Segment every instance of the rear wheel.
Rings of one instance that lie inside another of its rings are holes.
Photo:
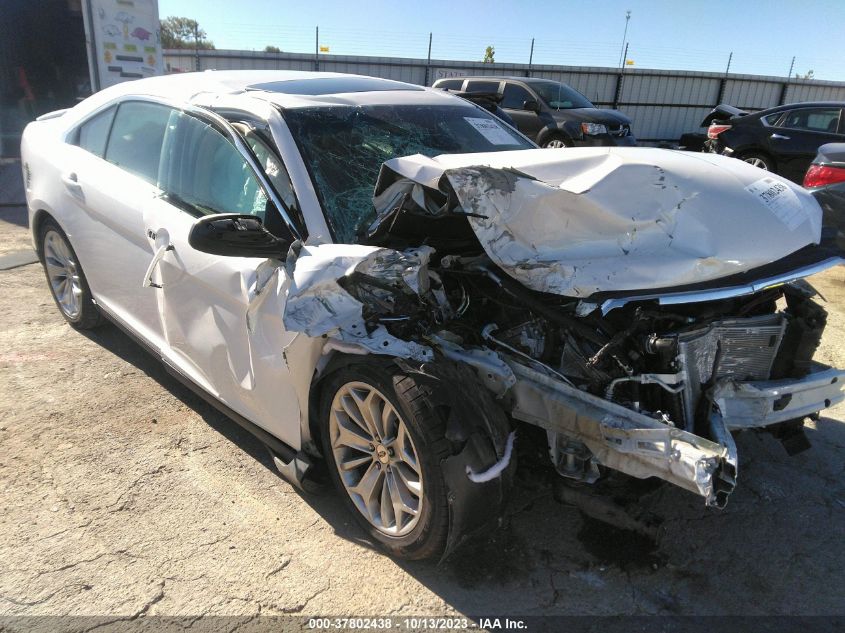
[[[774,171],[774,165],[771,158],[763,154],[757,153],[749,153],[742,156],[741,160],[754,166],[767,171]]]
[[[54,300],[62,315],[73,328],[80,329],[93,329],[102,323],[102,315],[93,301],[88,284],[77,257],[63,231],[54,220],[48,219],[41,226],[39,232],[40,255],[50,290]]]
[[[357,364],[341,370],[329,378],[322,392],[321,413],[321,433],[324,453],[333,481],[353,514],[369,536],[392,554],[407,559],[428,558],[442,553],[447,535],[449,513],[440,461],[450,454],[451,445],[444,437],[444,424],[429,401],[427,389],[391,365]]]

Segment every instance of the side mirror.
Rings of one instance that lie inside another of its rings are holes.
[[[277,237],[265,229],[260,219],[256,216],[236,214],[217,214],[205,216],[197,220],[191,228],[188,238],[189,245],[196,250],[216,255],[240,257],[284,258],[291,243]]]
[[[523,102],[523,109],[525,110],[532,111],[536,113],[540,113],[540,106],[537,100],[531,99],[532,100],[527,100]]]

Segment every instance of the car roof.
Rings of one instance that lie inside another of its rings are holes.
[[[444,104],[443,99],[458,99],[441,91],[397,81],[366,76],[341,73],[267,70],[210,71],[170,74],[121,83],[102,90],[80,104],[85,111],[91,111],[117,98],[134,95],[156,97],[182,103],[211,104],[217,96],[245,94],[287,108],[323,105],[410,104]]]
[[[780,112],[798,108],[821,107],[828,107],[841,108],[845,107],[845,102],[835,101],[818,101],[816,102],[800,102],[781,105],[756,112],[753,114],[764,116],[769,113]]]
[[[472,75],[474,76],[452,77],[439,79],[434,83],[450,80],[486,80],[499,81],[503,80],[516,81],[527,83],[539,83],[544,82],[561,83],[551,79],[519,76],[510,76]]]

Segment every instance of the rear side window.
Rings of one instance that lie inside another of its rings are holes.
[[[446,80],[443,80],[437,83],[437,88],[445,90],[460,90],[463,83],[463,79],[450,79]]]
[[[761,118],[764,123],[769,126],[776,127],[779,120],[785,114],[782,112],[777,112],[779,113],[774,113]]]
[[[163,105],[145,102],[130,101],[120,104],[115,116],[105,155],[106,160],[154,184],[157,180],[162,145],[167,125],[172,109]]]
[[[826,108],[822,109],[806,108],[807,109],[794,110],[789,112],[784,120],[782,127],[787,128],[817,132],[836,133],[840,114],[840,110],[836,108]]]
[[[479,81],[469,81],[466,90],[468,92],[488,92],[497,93],[499,88],[500,81],[487,81],[489,80]]]
[[[503,94],[503,99],[500,106],[507,109],[522,109],[525,101],[535,100],[534,96],[530,94],[527,90],[518,84],[506,83]]]
[[[114,115],[117,107],[111,107],[86,120],[77,130],[75,144],[81,148],[93,154],[102,158],[105,154],[106,144]]]

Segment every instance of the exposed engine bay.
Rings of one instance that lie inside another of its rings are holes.
[[[737,454],[730,431],[765,427],[782,435],[789,450],[802,449],[802,419],[842,400],[843,372],[812,361],[826,324],[826,315],[803,276],[843,261],[818,243],[821,222],[812,203],[776,179],[772,195],[789,197],[753,208],[756,189],[737,187],[757,215],[769,212],[774,235],[766,247],[782,257],[767,257],[764,246],[748,246],[748,258],[737,257],[741,242],[715,239],[710,228],[697,221],[699,234],[677,242],[690,221],[682,217],[684,200],[694,200],[705,209],[710,202],[704,190],[684,191],[677,183],[696,188],[669,168],[657,167],[679,203],[671,220],[662,208],[655,213],[674,228],[659,227],[643,244],[628,235],[617,241],[619,255],[584,253],[585,235],[605,230],[582,225],[570,248],[575,258],[595,257],[595,269],[584,277],[562,260],[569,256],[556,246],[553,259],[518,233],[539,235],[543,226],[518,227],[513,221],[521,208],[533,208],[559,214],[561,224],[582,212],[567,202],[578,198],[559,177],[553,187],[554,162],[542,166],[546,180],[521,172],[473,166],[431,171],[431,161],[420,156],[416,173],[386,163],[374,196],[376,219],[361,230],[359,245],[295,245],[286,262],[291,283],[285,315],[286,328],[326,338],[324,353],[383,354],[428,364],[444,358],[469,364],[511,419],[541,427],[547,432],[550,458],[560,476],[592,484],[608,467],[640,478],[659,477],[704,497],[708,505],[723,507],[737,479]],[[632,180],[623,179],[631,207],[640,207],[633,226],[649,223]],[[613,181],[614,167],[586,187],[580,172],[582,194]],[[518,195],[522,182],[550,193],[547,202],[531,194]],[[490,238],[490,217],[511,228]],[[656,261],[651,286],[634,285]],[[629,254],[647,267],[625,273]],[[664,255],[672,264],[662,279],[659,265]],[[511,262],[507,254],[533,252]],[[492,205],[478,204],[480,189]],[[596,270],[606,275],[606,283],[597,283]],[[561,226],[546,226],[547,233],[558,233]]]

